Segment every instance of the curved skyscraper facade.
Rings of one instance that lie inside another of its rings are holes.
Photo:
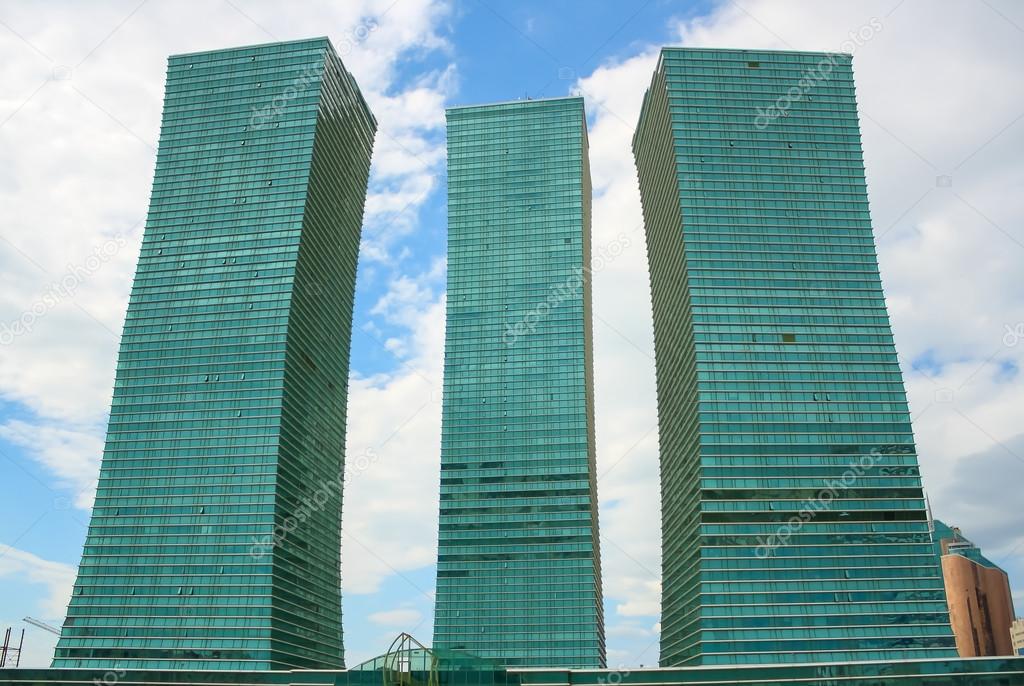
[[[351,322],[358,247],[375,124],[357,86],[326,39],[311,40],[174,56],[169,59],[162,125],[150,206],[121,343],[109,423],[95,504],[79,571],[54,660],[54,667],[252,670],[343,667],[339,566],[341,498]]]

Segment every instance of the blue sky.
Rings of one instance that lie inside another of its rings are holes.
[[[345,639],[349,665],[381,652],[399,630],[430,640],[436,530],[445,249],[444,106],[581,93],[587,101],[594,189],[594,247],[625,242],[629,247],[594,273],[595,347],[599,493],[610,665],[656,664],[660,554],[657,500],[657,435],[648,291],[639,201],[628,142],[660,45],[843,50],[864,26],[882,26],[853,51],[868,176],[883,278],[914,415],[924,477],[935,512],[973,538],[1022,582],[1024,539],[1018,492],[1024,474],[1023,391],[1017,374],[1024,357],[1024,233],[1023,92],[990,84],[1018,82],[1023,59],[1018,48],[1024,17],[1014,3],[932,3],[915,0],[835,4],[762,0],[731,2],[528,2],[396,0],[290,5],[254,0],[165,4],[134,1],[90,4],[10,2],[0,12],[0,444],[0,629],[28,615],[60,624],[88,523],[120,331],[145,214],[158,132],[166,55],[327,34],[331,37],[380,121],[361,249],[349,405],[349,456],[371,450],[380,458],[353,473],[346,493],[343,556]],[[29,627],[25,664],[46,665],[54,637]],[[46,305],[47,287],[67,273],[78,273],[72,292]],[[32,331],[9,339],[2,332],[28,313]]]

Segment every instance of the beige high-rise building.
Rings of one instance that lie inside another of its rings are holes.
[[[1024,618],[1017,618],[1011,625],[1010,631],[1012,648],[1015,655],[1024,655]]]

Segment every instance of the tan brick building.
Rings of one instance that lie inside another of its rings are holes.
[[[1016,652],[1011,642],[1011,628],[1015,615],[1007,573],[982,555],[980,549],[964,537],[958,528],[951,528],[936,520],[935,525],[935,538],[940,554],[950,619],[956,640],[957,649],[961,657],[1012,655]]]

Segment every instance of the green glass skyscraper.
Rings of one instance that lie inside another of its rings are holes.
[[[448,109],[447,116],[448,148],[448,278],[442,434],[440,524],[434,643],[437,648],[465,650],[504,665],[596,667],[605,663],[596,494],[590,295],[590,181],[585,116],[582,98],[563,98]]]
[[[840,54],[665,48],[645,99],[634,143],[647,237],[654,319],[662,477],[663,571],[661,662],[664,666],[942,657],[955,655],[940,572],[933,554],[906,397],[881,286],[869,213],[850,55]]]
[[[343,667],[339,571],[341,496],[351,322],[358,247],[375,123],[357,87],[326,38],[175,56],[169,59],[161,133],[149,213],[124,328],[96,500],[73,595],[55,655],[54,667],[251,670]]]

